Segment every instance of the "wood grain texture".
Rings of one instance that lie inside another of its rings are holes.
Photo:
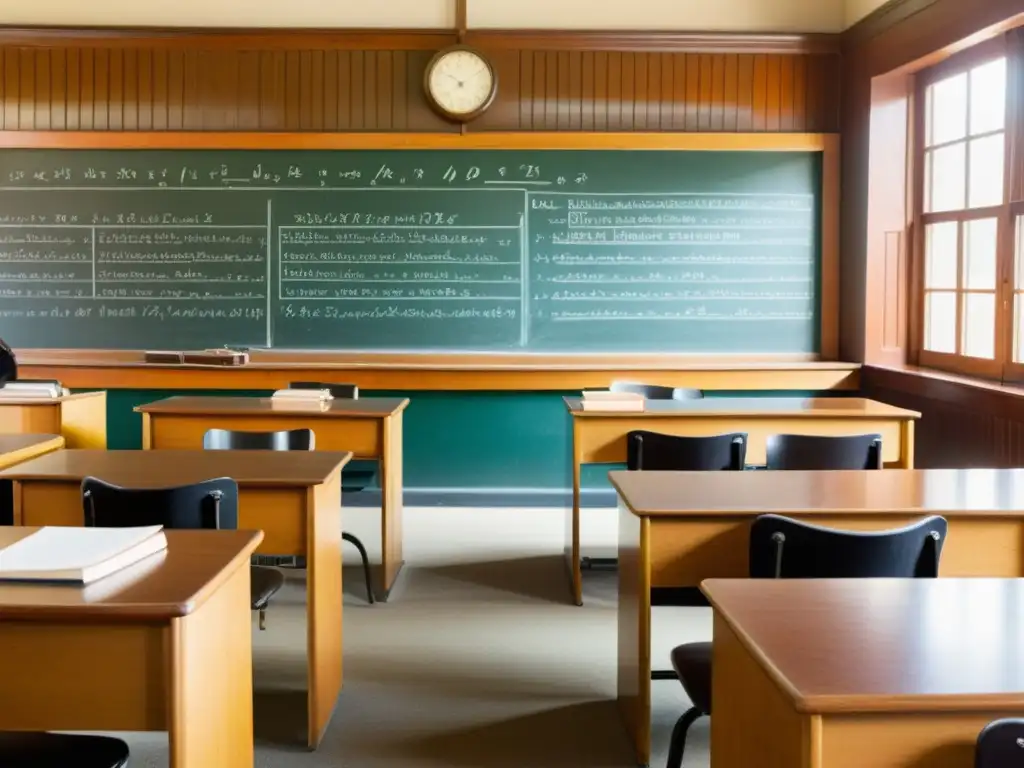
[[[440,118],[427,106],[422,87],[424,70],[432,52],[454,41],[454,35],[394,33],[325,35],[317,32],[133,35],[114,32],[64,36],[9,32],[0,34],[0,129],[7,131],[61,131],[79,129],[107,131],[376,131],[459,133],[459,127]],[[841,62],[834,45],[797,38],[728,35],[668,36],[657,34],[527,33],[494,31],[471,34],[472,41],[494,60],[500,84],[493,108],[467,129],[471,131],[730,131],[797,132],[838,130],[839,112],[834,86]],[[756,73],[741,87],[744,59],[756,59]],[[822,77],[806,78],[804,72],[821,72]]]
[[[701,586],[713,607],[794,707],[801,713],[934,712],[963,712],[1021,708],[1024,704],[1024,671],[1018,663],[1016,648],[1024,631],[1024,583],[1019,579],[941,579],[708,580]]]
[[[242,484],[278,486],[312,486],[325,482],[345,465],[351,457],[351,453],[320,450],[309,452],[269,451],[137,450],[102,451],[98,450],[64,450],[45,455],[8,468],[2,476],[6,479],[37,480],[80,480],[88,476],[99,477],[109,482],[129,487],[166,487],[196,482],[217,477],[230,477]]]
[[[887,402],[920,410],[923,416],[918,426],[917,445],[917,466],[945,468],[967,466],[1004,468],[1024,466],[1024,391],[1014,387],[1001,387],[995,383],[969,382],[961,377],[911,369],[904,371],[873,367],[865,368],[864,393]]]

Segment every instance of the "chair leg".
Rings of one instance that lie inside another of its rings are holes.
[[[667,763],[667,768],[682,768],[683,756],[687,731],[691,724],[704,714],[697,707],[690,707],[677,721],[673,729]]]
[[[263,631],[266,627],[266,609],[264,608],[259,610],[259,630]]]
[[[363,565],[365,582],[366,582],[367,597],[369,604],[374,604],[374,599],[370,567],[366,550],[364,546],[360,540],[354,536],[346,532],[342,532],[342,539],[351,543],[358,549]]]

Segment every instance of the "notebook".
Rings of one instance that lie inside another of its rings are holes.
[[[0,581],[50,581],[88,584],[123,569],[167,548],[167,541],[162,526],[149,526],[118,528],[108,528],[48,526],[0,550]]]

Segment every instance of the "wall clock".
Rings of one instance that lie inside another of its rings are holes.
[[[493,101],[497,91],[497,76],[492,66],[483,54],[468,46],[457,45],[439,51],[430,61],[425,69],[424,84],[427,98],[432,107],[444,118],[457,122],[466,122],[482,115]]]

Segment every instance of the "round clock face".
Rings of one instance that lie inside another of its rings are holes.
[[[496,83],[493,71],[485,59],[474,51],[463,49],[455,49],[438,55],[427,74],[427,89],[436,106],[445,113],[455,118],[475,115],[486,108],[494,97]]]

